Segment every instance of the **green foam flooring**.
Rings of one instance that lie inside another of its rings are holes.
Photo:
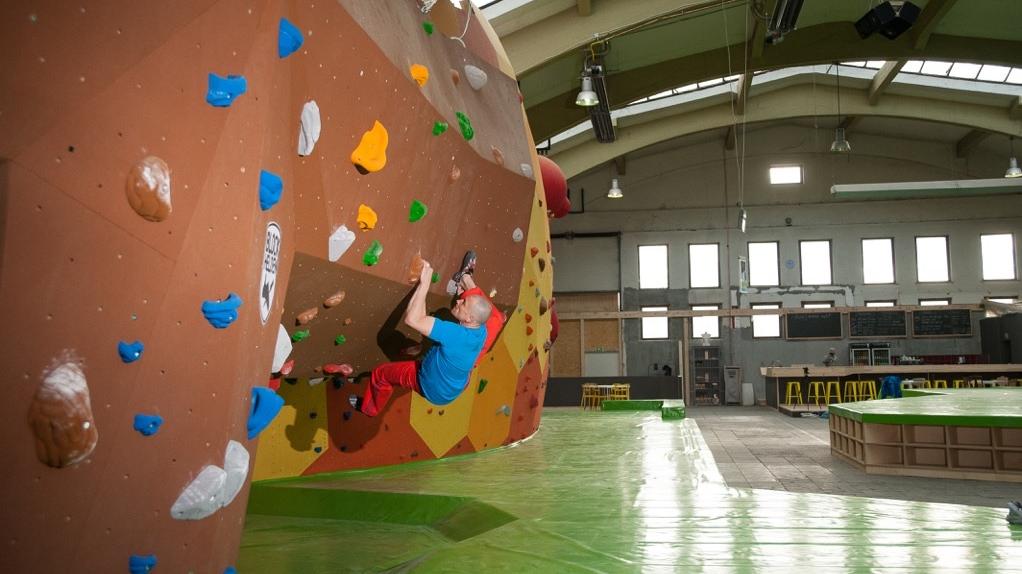
[[[603,400],[601,404],[601,409],[605,411],[647,411],[660,410],[663,406],[664,400]]]
[[[1022,387],[973,389],[906,389],[901,399],[887,399],[835,404],[828,407],[831,413],[867,423],[896,424],[910,424],[1018,428],[1022,428]]]
[[[621,412],[606,418],[576,408],[544,409],[541,429],[534,437],[511,447],[437,461],[276,482],[275,504],[287,505],[292,496],[304,515],[316,505],[299,490],[340,490],[321,517],[337,511],[339,518],[259,514],[262,483],[255,483],[237,564],[240,573],[281,574],[299,572],[555,572],[559,573],[732,572],[979,572],[1022,571],[1022,528],[1007,525],[1003,509],[727,487],[694,419],[665,422],[658,411]],[[470,504],[487,505],[515,519],[452,537],[444,532],[444,522],[472,521],[494,515]],[[416,517],[402,524],[394,513],[402,508]]]

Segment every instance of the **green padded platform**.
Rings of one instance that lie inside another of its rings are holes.
[[[607,411],[645,411],[660,410],[663,406],[664,400],[603,400],[601,406],[602,410]]]
[[[684,406],[664,406],[661,410],[661,416],[662,420],[679,420],[685,418],[685,410]]]
[[[904,398],[875,400],[836,404],[829,407],[831,413],[867,423],[933,425],[1013,428],[1022,428],[1022,387],[982,389],[905,389]]]

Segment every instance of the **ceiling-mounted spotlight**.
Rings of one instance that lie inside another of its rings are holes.
[[[1013,178],[1022,177],[1022,169],[1019,168],[1017,160],[1014,151],[1013,136],[1009,136],[1009,138],[1011,153],[1009,160],[1009,167],[1005,173],[1004,178]]]
[[[911,27],[919,15],[921,9],[911,2],[906,1],[894,4],[889,0],[881,3],[868,11],[854,25],[860,37],[864,39],[878,31],[889,39],[895,39]]]
[[[851,151],[851,147],[845,136],[845,128],[839,127],[835,129],[835,138],[831,145],[830,150],[833,153],[848,153]]]
[[[795,29],[796,25],[804,0],[777,0],[773,11],[770,20],[765,37],[765,42],[772,45],[780,43],[783,39],[785,35]]]
[[[599,104],[599,100],[597,95],[593,89],[592,80],[588,68],[581,78],[581,89],[575,101],[576,105],[584,107],[591,107]]]
[[[612,183],[607,195],[608,198],[617,199],[623,198],[623,193],[621,189],[617,178],[613,178]]]
[[[739,212],[739,228],[742,233],[746,233],[747,219],[747,213],[744,207],[740,207]]]

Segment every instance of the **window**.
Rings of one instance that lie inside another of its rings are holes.
[[[639,283],[640,289],[660,289],[668,287],[668,250],[667,245],[641,245],[639,249]]]
[[[862,245],[863,279],[865,284],[891,284],[895,282],[894,273],[893,250],[893,240],[888,238],[880,239],[862,239]]]
[[[749,242],[748,246],[749,264],[749,286],[779,286],[779,248],[777,242]]]
[[[885,300],[887,301],[879,300],[874,301],[866,301],[865,304],[866,307],[893,307],[897,304],[895,301]]]
[[[719,338],[719,332],[720,318],[717,316],[707,316],[703,317],[692,317],[692,334],[693,338],[701,338],[704,333],[708,333],[711,338]],[[719,310],[720,305],[692,305],[692,311],[709,310]]]
[[[942,299],[919,299],[919,306],[943,306],[950,305],[951,301],[952,300],[944,298]]]
[[[802,302],[802,307],[806,309],[825,308],[833,308],[833,302],[823,302],[817,301],[815,302]]]
[[[1017,297],[986,297],[985,299],[989,301],[999,303],[1010,304],[1014,303],[1018,300]]]
[[[769,169],[769,177],[771,185],[798,184],[802,183],[802,167],[799,165],[788,165],[786,166],[771,166]]]
[[[689,244],[689,258],[690,288],[714,288],[720,286],[718,244]]]
[[[801,285],[832,285],[831,272],[830,240],[818,240],[816,241],[800,241],[801,275]]]
[[[949,282],[949,264],[947,244],[947,236],[937,236],[935,237],[916,237],[916,251],[917,281],[922,282]]]
[[[668,319],[665,315],[664,317],[644,317],[641,319],[642,339],[664,339],[668,338]],[[641,307],[641,311],[646,312],[666,312],[668,308],[664,306],[656,306],[654,307]]]
[[[1013,234],[981,235],[982,265],[983,280],[1012,280],[1016,279],[1014,244]]]
[[[753,338],[776,337],[780,337],[780,315],[752,315],[753,333]],[[780,303],[769,303],[767,304],[753,304],[751,309],[781,309]]]

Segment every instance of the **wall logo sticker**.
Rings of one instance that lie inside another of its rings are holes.
[[[263,263],[261,275],[260,302],[260,315],[262,323],[266,324],[273,301],[276,283],[281,242],[281,231],[279,225],[275,222],[268,222],[265,239]]]

